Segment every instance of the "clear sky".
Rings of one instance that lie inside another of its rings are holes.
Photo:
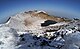
[[[50,12],[52,13],[50,14],[57,15],[67,17],[75,17],[80,18],[80,0],[0,0],[0,22],[2,22],[6,20],[6,17],[13,15],[22,11],[26,11],[38,9],[36,10],[44,10]]]

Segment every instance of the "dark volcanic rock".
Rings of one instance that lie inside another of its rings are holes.
[[[51,20],[47,20],[43,23],[41,23],[41,25],[42,27],[49,26],[49,25],[57,23],[56,21]]]

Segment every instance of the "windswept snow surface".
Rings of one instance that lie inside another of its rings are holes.
[[[65,39],[65,45],[61,48],[64,49],[80,49],[80,32],[74,32],[76,33],[72,33],[66,36]]]
[[[18,36],[16,31],[15,30],[8,27],[0,27],[0,49],[16,49],[16,45],[18,40]]]
[[[17,14],[16,16],[11,18],[8,22],[4,24],[0,24],[0,49],[80,49],[80,22],[79,24],[80,20],[79,21],[75,20],[73,22],[73,20],[69,22],[61,22],[47,26],[48,27],[41,27],[39,22],[41,22],[42,24],[43,20],[41,19],[38,20],[40,21],[35,21],[37,20],[34,16],[35,20],[34,21],[32,20],[33,18],[32,19],[31,16],[28,14],[26,14],[28,19],[30,18],[31,18],[32,23],[31,25],[33,26],[28,25],[27,26],[28,28],[26,28],[24,24],[24,20],[26,16],[24,16],[25,14],[26,13],[22,14]],[[29,26],[30,27],[34,27],[30,29],[32,30],[29,29],[30,30],[28,30]],[[36,29],[33,29],[34,28],[36,27]],[[37,12],[42,12],[40,11],[39,11]]]
[[[47,13],[45,11],[41,10],[39,11],[34,12],[37,13],[41,13],[39,12]]]
[[[4,26],[6,25],[0,27],[0,49],[79,49],[80,45],[80,32],[76,30],[76,27],[78,30],[77,26],[75,27],[76,26],[72,27],[72,24],[70,24],[66,26],[65,27],[58,30],[59,31],[49,32],[42,32],[38,31],[38,34],[36,30],[26,31],[22,32],[24,31],[21,32],[20,30],[20,32],[12,28],[8,27]],[[73,27],[74,29],[72,29]]]

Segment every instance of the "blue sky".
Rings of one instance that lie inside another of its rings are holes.
[[[51,14],[60,16],[69,17],[75,17],[80,18],[80,0],[0,0],[0,22],[2,22],[6,21],[6,18],[10,16],[20,12],[23,11],[36,10],[34,9],[40,10],[44,10],[50,12],[51,12]]]

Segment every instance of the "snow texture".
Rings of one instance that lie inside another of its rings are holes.
[[[16,31],[14,29],[7,27],[0,27],[0,49],[16,49],[16,45],[18,40],[18,36]]]
[[[35,20],[33,21],[32,20],[31,16],[28,14],[27,15],[28,17],[26,18],[30,18],[31,21],[33,22],[34,22],[32,26],[26,26],[29,28],[25,28],[27,27],[23,24],[25,23],[23,22],[26,16],[23,16],[26,14],[21,13],[23,14],[18,14],[14,17],[10,18],[10,19],[7,23],[3,24],[0,24],[0,49],[80,49],[80,22],[79,24],[80,20],[79,21],[75,20],[73,20],[69,22],[61,22],[47,26],[48,27],[40,27],[40,22],[44,22],[46,20],[42,19],[39,19],[39,20],[35,18]],[[46,13],[43,11],[37,11],[36,13],[42,12]],[[27,29],[30,28],[29,30]],[[39,21],[36,21],[37,20]],[[35,28],[37,29],[34,29]]]

